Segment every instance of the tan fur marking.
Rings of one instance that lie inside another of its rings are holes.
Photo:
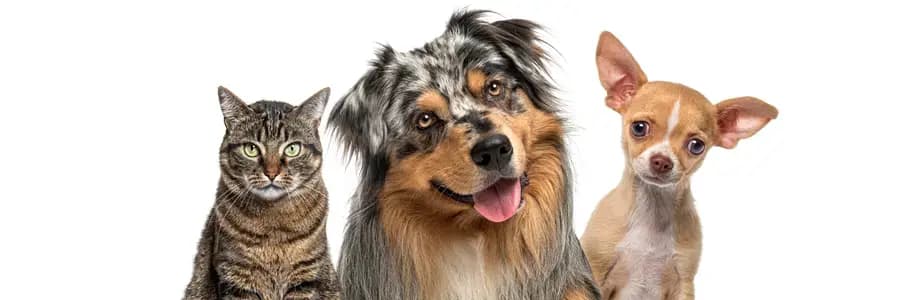
[[[428,112],[432,112],[442,119],[446,120],[450,118],[450,113],[447,100],[438,92],[433,90],[428,90],[421,95],[416,101],[417,105],[420,110]]]
[[[480,69],[470,69],[467,73],[466,79],[469,92],[474,96],[480,99],[483,95],[483,88],[485,84],[487,79],[487,75]]]

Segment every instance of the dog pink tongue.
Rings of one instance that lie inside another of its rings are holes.
[[[516,212],[520,204],[521,198],[521,185],[519,179],[501,179],[493,185],[484,190],[474,194],[474,207],[478,213],[490,221],[498,223],[505,221],[512,217]]]

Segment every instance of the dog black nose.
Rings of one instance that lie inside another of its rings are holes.
[[[476,143],[472,149],[470,154],[475,164],[487,170],[500,170],[507,165],[511,158],[513,151],[512,145],[506,136],[497,134],[487,137]]]

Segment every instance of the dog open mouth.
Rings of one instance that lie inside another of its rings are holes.
[[[516,214],[524,206],[524,197],[522,191],[529,183],[527,173],[522,176],[515,178],[501,178],[483,190],[470,195],[460,194],[450,189],[450,188],[436,180],[431,180],[431,185],[438,191],[444,195],[459,202],[472,205],[477,212],[489,221],[497,223],[506,221]]]

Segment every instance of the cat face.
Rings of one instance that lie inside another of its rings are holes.
[[[222,180],[227,188],[239,195],[251,195],[262,201],[278,201],[288,195],[302,195],[305,190],[313,190],[319,179],[322,156],[322,149],[318,132],[318,126],[328,98],[329,88],[323,89],[305,101],[299,107],[282,102],[261,100],[248,106],[228,89],[219,87],[219,99],[226,127],[226,133],[220,148],[220,163]]]

